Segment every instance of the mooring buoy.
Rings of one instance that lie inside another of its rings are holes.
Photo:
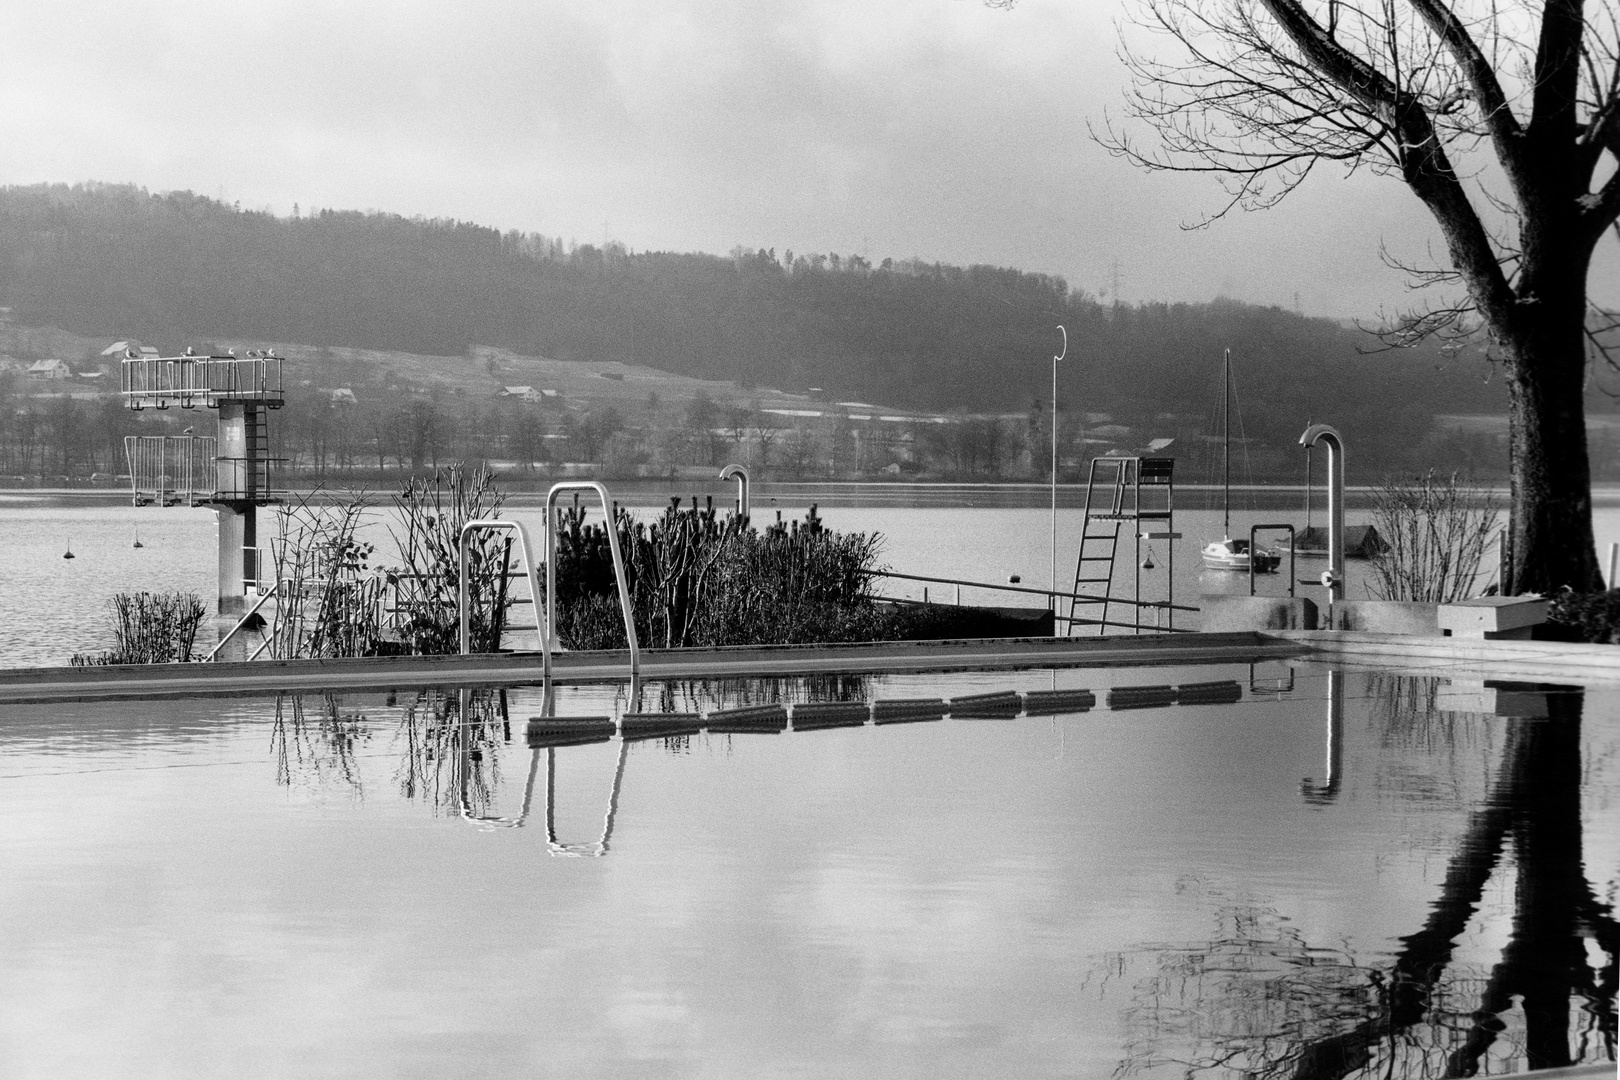
[[[62,557],[65,559],[72,559],[76,558],[69,545],[68,548]]]

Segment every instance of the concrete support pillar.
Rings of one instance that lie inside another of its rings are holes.
[[[218,410],[216,481],[216,506],[218,553],[218,599],[220,615],[238,615],[245,611],[248,600],[248,583],[258,581],[256,518],[258,463],[253,459],[258,449],[251,441],[253,425],[258,421],[258,406],[240,401],[221,401]]]

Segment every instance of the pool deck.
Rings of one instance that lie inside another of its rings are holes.
[[[1027,638],[663,650],[646,648],[641,655],[641,677],[649,680],[1028,669],[1241,663],[1304,656],[1310,646],[1252,632],[1095,638]],[[462,656],[425,656],[191,664],[37,668],[0,670],[0,704],[31,702],[417,686],[486,686],[540,683],[540,655],[532,652]],[[627,682],[631,676],[627,650],[560,652],[553,657],[553,682],[559,684]]]
[[[642,651],[641,676],[647,680],[779,677],[818,675],[1183,665],[1302,659],[1415,674],[1474,676],[1514,680],[1620,684],[1620,647],[1525,641],[1485,641],[1339,631],[1270,631],[1093,638],[1028,638],[661,650]],[[0,704],[101,699],[232,695],[280,691],[383,689],[410,686],[511,686],[541,682],[540,655],[532,652],[459,656],[426,656],[192,664],[0,669]],[[627,682],[631,676],[627,651],[560,652],[554,655],[553,681],[558,685]]]
[[[1269,639],[1293,643],[1310,650],[1313,658],[1352,667],[1370,667],[1409,674],[1485,676],[1496,679],[1542,682],[1562,680],[1583,683],[1620,683],[1620,646],[1533,641],[1489,640],[1344,631],[1268,631],[1261,635]]]

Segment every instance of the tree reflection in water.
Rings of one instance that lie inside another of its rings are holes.
[[[425,800],[437,814],[487,818],[501,785],[501,746],[513,743],[507,689],[470,690],[421,690],[402,705],[390,695],[387,707],[398,711],[392,748],[399,754],[393,777],[399,794],[408,800]],[[337,785],[362,798],[365,793],[356,755],[372,737],[375,724],[359,709],[346,710],[337,694],[278,694],[271,731],[278,784],[314,788]],[[760,703],[867,700],[871,688],[865,676],[815,675],[776,679],[675,680],[657,683],[638,696],[626,686],[617,689],[611,712],[650,711],[693,713]],[[679,753],[688,748],[689,736],[673,735],[661,739],[668,751]]]
[[[306,707],[305,694],[277,695],[272,726],[272,752],[275,758],[277,783],[286,786],[301,785],[319,787],[335,782],[346,785],[357,798],[363,796],[363,785],[355,760],[358,747],[369,741],[370,733],[365,716],[357,711],[344,713],[335,695],[328,693],[319,696],[312,713]]]
[[[1183,945],[1145,945],[1114,959],[1112,975],[1126,976],[1138,965],[1149,964],[1125,1017],[1131,1034],[1117,1076],[1169,1066],[1188,1076],[1205,1072],[1249,1078],[1291,1077],[1297,1080],[1337,1080],[1348,1076],[1467,1077],[1489,1064],[1536,1068],[1615,1060],[1619,931],[1613,915],[1613,896],[1600,901],[1584,876],[1580,801],[1582,692],[1548,692],[1546,718],[1508,718],[1499,766],[1455,846],[1428,917],[1416,932],[1401,939],[1393,963],[1358,964],[1346,947],[1312,947],[1278,911],[1261,904],[1224,903],[1216,917],[1220,928],[1213,940]],[[1452,963],[1458,940],[1480,907],[1484,890],[1511,850],[1515,884],[1510,936],[1498,962],[1488,971]],[[1424,720],[1433,697],[1421,686],[1403,713],[1408,725]]]
[[[448,693],[426,691],[402,709],[396,728],[395,744],[400,754],[394,777],[400,794],[408,800],[426,799],[438,815],[485,815],[494,801],[501,779],[499,746],[510,740],[511,731],[505,691],[483,689]]]

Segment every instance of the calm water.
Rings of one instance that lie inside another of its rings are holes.
[[[1514,1072],[1528,1059],[1613,1060],[1613,903],[1620,885],[1620,690],[1565,688],[1507,696],[1464,683],[1328,670],[1309,663],[860,679],[810,683],[651,687],[664,708],[708,708],[741,700],[898,697],[1089,685],[1101,701],[1090,713],[993,721],[965,720],[528,749],[521,724],[540,707],[532,689],[504,695],[516,739],[506,741],[498,695],[473,698],[469,712],[439,692],[6,707],[0,722],[0,1072],[9,1077],[913,1077],[1293,1077],[1306,1061],[1350,1063],[1332,1076],[1442,1076],[1448,1054],[1470,1045],[1483,1074]],[[1111,712],[1101,702],[1110,686],[1228,679],[1241,686],[1241,703]],[[617,713],[626,705],[621,687],[565,689],[559,714]]]
[[[38,497],[0,493],[0,667],[64,664],[72,654],[111,647],[106,602],[115,593],[142,589],[195,591],[211,603],[215,593],[215,527],[211,510],[74,504]],[[886,539],[883,561],[896,572],[1001,584],[1017,573],[1025,586],[1045,588],[1051,567],[1051,519],[1049,510],[1012,507],[851,507],[824,508],[821,515],[832,528],[882,533]],[[1247,592],[1247,575],[1204,571],[1196,555],[1207,540],[1220,538],[1221,518],[1213,511],[1178,512],[1177,527],[1184,535],[1175,556],[1175,601],[1198,606],[1202,594]],[[1059,588],[1072,583],[1081,511],[1059,508]],[[1161,541],[1148,545],[1157,568],[1143,573],[1143,598],[1162,599],[1168,574],[1167,546]],[[1274,509],[1233,512],[1233,535],[1246,536],[1250,523],[1303,522],[1302,514]],[[962,603],[1041,607],[1041,597],[962,588]],[[1620,538],[1620,508],[1596,511],[1600,551]],[[1128,529],[1121,546],[1116,594],[1130,595],[1137,566],[1127,552]],[[756,502],[755,520],[768,523],[779,509],[788,518],[802,515],[805,506]],[[368,529],[380,548],[390,548],[386,511],[378,509]],[[924,585],[893,580],[882,586],[889,594],[921,599]],[[1260,591],[1275,594],[1287,591],[1287,558],[1281,574],[1260,577]],[[1349,596],[1364,596],[1364,564],[1351,559]],[[543,512],[519,507],[510,514],[527,525],[536,539]],[[1325,560],[1301,558],[1297,577],[1316,579],[1325,567]],[[954,586],[928,586],[930,600],[954,602],[959,594]],[[1299,593],[1321,600],[1321,587],[1301,585]],[[1196,626],[1197,615],[1177,615],[1177,625]],[[1366,521],[1365,513],[1350,513],[1350,522]],[[61,558],[71,546],[75,560]]]

